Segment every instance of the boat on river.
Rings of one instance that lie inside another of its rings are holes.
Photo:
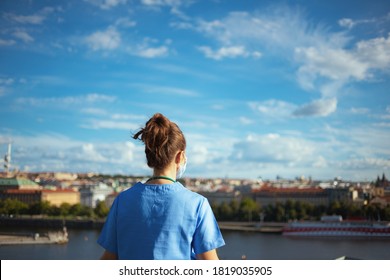
[[[307,221],[296,221],[288,223],[283,229],[282,234],[288,236],[330,236],[328,237],[337,236],[366,237],[390,237],[390,222],[355,221],[343,220],[341,216],[323,216],[320,221],[315,222]]]

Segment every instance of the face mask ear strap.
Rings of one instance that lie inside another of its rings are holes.
[[[187,161],[187,157],[185,152],[183,150],[183,155],[185,162]]]
[[[184,158],[185,160],[183,164],[179,164],[179,166],[177,172],[177,179],[182,177],[186,169],[187,162],[187,158],[183,150],[184,156]]]

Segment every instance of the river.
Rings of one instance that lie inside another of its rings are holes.
[[[218,250],[219,258],[227,260],[231,260],[242,259],[243,255],[246,259],[259,260],[329,260],[344,256],[366,260],[390,260],[390,238],[384,239],[370,239],[345,237],[341,238],[329,238],[287,237],[280,234],[268,234],[252,232],[223,231],[223,235],[226,243],[226,245]],[[60,245],[4,245],[0,246],[0,260],[91,260],[98,259],[104,250],[96,243],[99,234],[98,230],[69,229],[69,243]]]

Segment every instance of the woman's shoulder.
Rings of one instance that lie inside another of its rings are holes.
[[[139,192],[141,189],[142,183],[140,182],[138,182],[136,183],[132,186],[124,190],[123,190],[119,193],[117,197],[120,198],[124,197],[128,195],[131,195],[131,193]]]
[[[196,200],[200,202],[204,202],[206,200],[207,202],[207,198],[206,198],[202,195],[185,187],[184,185],[179,182],[176,182],[177,185],[181,188],[181,192],[183,193],[192,199]]]

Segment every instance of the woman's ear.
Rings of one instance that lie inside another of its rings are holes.
[[[175,158],[175,162],[178,166],[180,164],[182,155],[184,152],[185,151],[180,151],[176,154]]]

